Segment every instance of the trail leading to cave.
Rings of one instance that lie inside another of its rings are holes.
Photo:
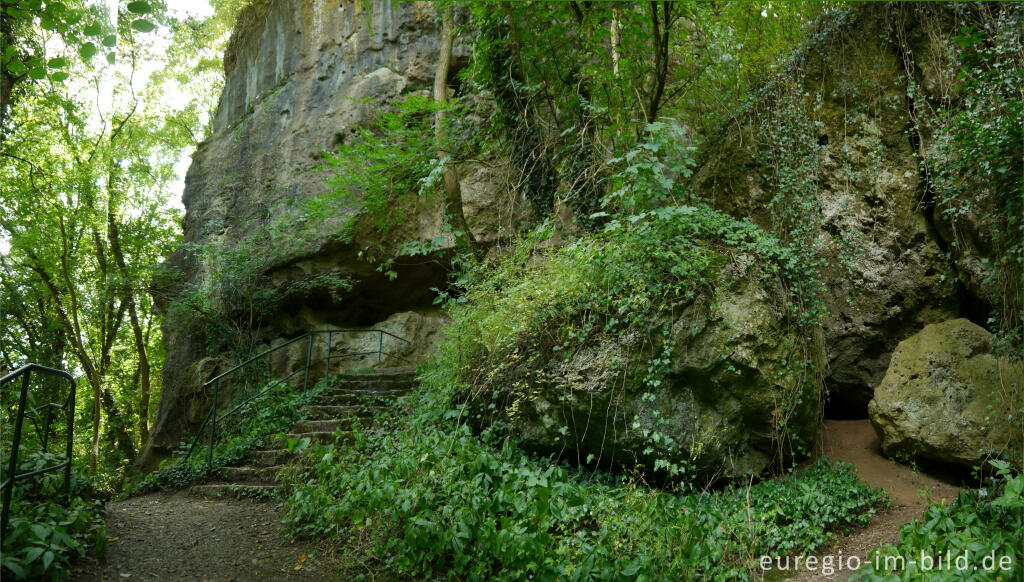
[[[959,489],[938,477],[888,459],[882,454],[878,437],[867,419],[851,420],[826,420],[820,442],[823,455],[839,461],[851,463],[857,468],[860,478],[869,484],[887,491],[893,504],[889,509],[873,517],[865,527],[835,540],[818,553],[819,557],[828,556],[842,557],[857,556],[865,561],[869,552],[880,545],[897,543],[899,527],[921,517],[931,501],[951,501],[957,496]],[[802,582],[817,580],[845,580],[853,574],[848,571],[837,571],[827,577],[819,571],[801,573],[790,580]],[[930,500],[917,492],[923,489],[930,492]]]

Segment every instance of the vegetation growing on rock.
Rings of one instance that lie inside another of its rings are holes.
[[[85,1],[3,0],[0,14],[0,372],[37,360],[80,376],[74,463],[108,496],[119,492],[130,469],[149,470],[191,438],[213,398],[205,380],[265,349],[325,328],[401,330],[413,344],[387,356],[420,362],[423,385],[350,443],[308,449],[307,464],[288,470],[287,522],[296,533],[334,536],[355,571],[402,577],[586,579],[757,578],[756,554],[815,552],[832,535],[862,523],[885,502],[847,467],[821,460],[796,469],[813,451],[823,415],[872,415],[889,454],[977,468],[982,488],[904,528],[897,553],[928,551],[940,545],[1005,552],[1020,563],[1022,398],[1022,148],[1024,59],[1020,3],[383,2],[216,0],[209,20],[175,18],[159,3],[119,2],[111,15]],[[67,555],[103,538],[96,506],[79,499],[67,511],[51,504],[17,504],[18,530],[4,540],[3,575],[61,577]],[[249,447],[296,419],[307,396],[277,390],[216,451],[214,467],[241,460]],[[298,371],[327,349],[366,352],[366,338],[284,348],[267,365],[271,377]],[[137,488],[174,488],[209,474],[197,462],[152,473]],[[196,147],[185,185],[183,218],[167,201],[183,150]],[[1,451],[7,452],[14,404],[6,388],[0,398]],[[47,497],[53,485],[45,479],[19,486],[26,500]],[[872,566],[864,578],[917,576]],[[995,383],[992,364],[1014,373]]]
[[[561,249],[546,252],[525,241],[481,271],[481,277],[460,295],[431,373],[436,375],[430,386],[468,404],[474,426],[503,426],[526,446],[589,464],[630,468],[638,463],[665,476],[708,481],[758,472],[808,450],[813,442],[820,404],[823,351],[815,318],[789,289],[809,284],[793,266],[792,251],[756,227],[703,207],[670,206],[609,222],[603,231]]]

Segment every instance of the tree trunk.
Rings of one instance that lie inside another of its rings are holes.
[[[122,300],[127,304],[130,324],[132,328],[138,360],[138,370],[140,384],[138,413],[140,446],[144,445],[149,438],[148,425],[148,419],[150,404],[151,374],[146,341],[138,315],[135,291],[130,282],[128,270],[120,243],[119,229],[115,215],[115,209],[111,208],[108,212],[108,238],[113,256],[121,278],[121,284]]]
[[[465,219],[460,183],[457,168],[450,159],[445,162],[444,183],[446,198],[446,207],[445,211],[449,224],[454,230],[461,231],[461,236],[455,235],[456,245],[462,239],[476,258],[481,258],[477,242]],[[433,96],[436,102],[445,103],[448,98],[447,80],[451,63],[454,32],[454,10],[452,4],[448,4],[443,8],[441,38],[437,68],[435,74]],[[435,138],[440,155],[444,156],[445,129],[444,124],[446,112],[442,110],[437,113],[436,118]]]
[[[136,454],[132,437],[128,430],[126,417],[117,407],[113,396],[109,390],[102,390],[100,402],[103,409],[106,414],[108,424],[107,429],[108,435],[112,436],[114,442],[122,456],[125,459],[130,463],[135,460]]]
[[[663,2],[663,16],[659,21],[658,2],[652,1],[650,4],[653,38],[652,42],[654,74],[654,86],[649,101],[647,113],[647,122],[655,122],[660,108],[668,73],[670,37],[673,20],[671,2]]]
[[[5,138],[4,128],[9,107],[10,98],[13,86],[15,80],[14,76],[7,71],[6,67],[0,66],[0,144],[2,144]],[[13,36],[11,29],[10,17],[8,13],[8,7],[6,3],[0,1],[0,54],[6,54],[7,46],[12,46]]]
[[[612,11],[612,17],[610,25],[610,38],[612,57],[613,76],[618,76],[619,72],[619,62],[620,58],[619,49],[619,10],[617,6],[613,6]]]

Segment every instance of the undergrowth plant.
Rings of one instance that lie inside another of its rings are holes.
[[[881,546],[869,556],[864,566],[851,580],[865,582],[927,580],[936,582],[963,581],[1020,580],[1024,574],[1024,548],[1019,534],[1024,530],[1024,476],[1014,471],[1006,461],[993,461],[996,472],[981,489],[964,489],[951,504],[935,503],[929,506],[923,517],[901,527],[898,544]]]
[[[716,492],[697,491],[681,495],[649,488],[632,479],[565,465],[524,453],[512,440],[488,429],[475,436],[464,423],[465,409],[448,407],[448,395],[423,388],[377,419],[376,428],[355,425],[352,442],[310,448],[307,452],[309,466],[286,476],[286,523],[292,533],[336,540],[354,579],[561,580],[756,580],[757,558],[763,554],[811,552],[821,547],[833,534],[862,523],[887,502],[884,493],[860,482],[851,466],[820,459],[807,470],[762,483],[733,486]]]
[[[19,481],[14,485],[8,531],[4,532],[0,563],[0,576],[5,580],[64,580],[67,576],[67,568],[71,561],[90,552],[103,553],[106,541],[103,502],[99,499],[94,486],[75,469],[72,473],[70,503],[64,495],[64,471],[55,471]],[[42,452],[34,452],[25,456],[18,468],[19,475],[60,463],[62,457]],[[0,482],[7,478],[2,471],[8,467],[5,462],[0,472]]]

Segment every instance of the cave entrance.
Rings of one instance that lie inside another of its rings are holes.
[[[826,383],[826,392],[823,410],[824,418],[828,420],[855,420],[868,418],[867,407],[872,395],[871,389],[861,386],[848,386]]]

